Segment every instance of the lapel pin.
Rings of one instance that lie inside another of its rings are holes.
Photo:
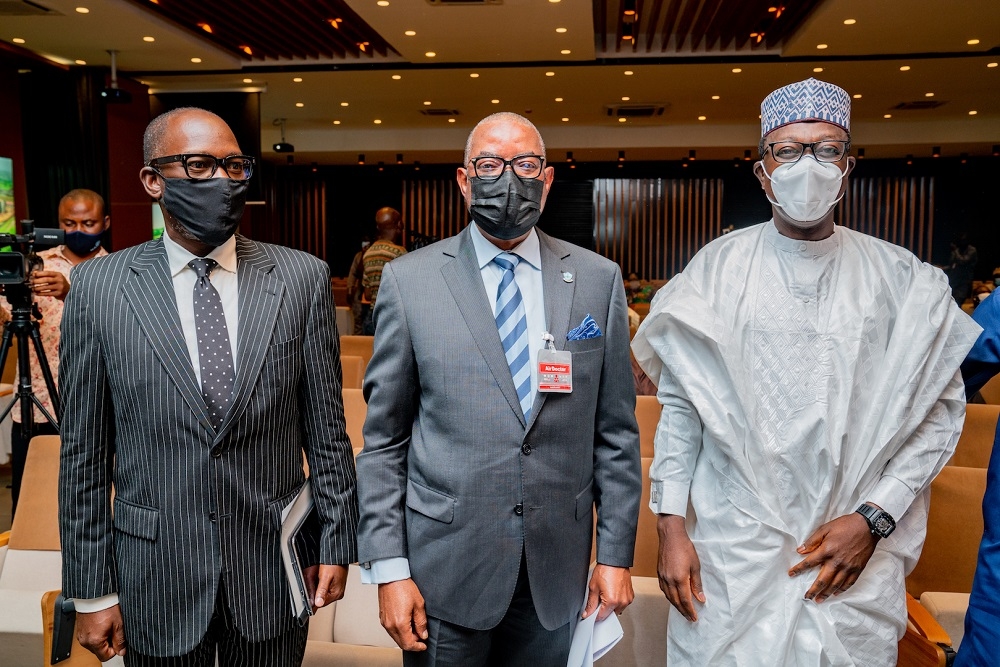
[[[572,273],[570,272],[563,272],[562,274],[562,278],[564,282],[568,283],[572,283],[574,281],[574,277]]]

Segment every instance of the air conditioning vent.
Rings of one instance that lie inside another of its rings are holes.
[[[502,0],[427,0],[428,3],[433,6],[457,6],[480,5],[498,5],[502,4]]]
[[[63,16],[60,12],[52,10],[39,4],[26,0],[0,0],[0,16]]]
[[[947,101],[935,100],[917,100],[919,101],[903,102],[891,108],[894,110],[928,110],[937,108],[947,103]]]
[[[435,108],[431,109],[422,109],[420,113],[427,116],[440,117],[455,116],[459,116],[459,111],[453,109]]]
[[[606,106],[606,114],[613,117],[632,118],[649,118],[661,116],[669,106],[669,104],[656,104],[652,105],[612,105]]]

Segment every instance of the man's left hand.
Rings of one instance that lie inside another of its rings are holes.
[[[61,300],[65,299],[70,287],[69,282],[63,274],[57,271],[41,270],[36,270],[30,274],[30,287],[33,292],[40,296],[50,296]]]
[[[348,565],[335,565],[322,564],[305,567],[303,571],[307,592],[312,600],[314,613],[317,609],[342,598],[344,594],[348,572]]]
[[[598,564],[593,571],[589,584],[589,594],[582,618],[586,618],[598,609],[598,621],[602,621],[613,612],[621,613],[634,599],[634,595],[629,568],[614,567]]]
[[[860,514],[852,513],[833,520],[821,526],[796,550],[807,557],[789,570],[789,576],[796,576],[812,568],[821,566],[816,579],[805,595],[805,599],[815,600],[818,604],[832,595],[837,595],[847,590],[855,583],[874,552],[878,539],[872,535],[867,522]]]

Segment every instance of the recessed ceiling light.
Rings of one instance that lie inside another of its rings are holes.
[[[561,118],[562,122],[568,122],[569,120],[569,118],[567,117],[563,117]]]
[[[630,97],[628,96],[624,96],[620,99],[623,101],[630,101]]]
[[[884,114],[883,118],[888,119],[892,118],[892,115],[890,114]]]
[[[899,67],[900,72],[901,71],[908,71],[912,68],[910,66],[906,65]]]
[[[852,97],[855,99],[860,99],[862,98],[862,94],[854,94]]]
[[[846,25],[853,25],[857,23],[856,19],[847,19],[842,22]]]
[[[429,106],[433,103],[430,101],[424,101],[422,105]]]
[[[619,118],[618,121],[619,123],[623,123],[626,122],[626,118]]]
[[[561,27],[557,28],[556,27],[556,32],[561,34],[567,32],[567,28]]]
[[[294,77],[293,80],[293,82],[298,83],[302,82],[304,80],[300,77]]]
[[[250,78],[245,78],[241,80],[244,83],[252,83],[252,79]]]
[[[737,74],[742,72],[742,69],[740,68],[734,68],[730,71],[732,71],[732,73],[737,73]]]
[[[377,0],[376,4],[381,7],[386,7],[390,4],[388,0]]]
[[[829,45],[825,44],[818,44],[817,43],[816,48],[820,50],[827,49]]]
[[[470,78],[479,78],[480,75],[477,73],[470,73]]]
[[[560,2],[560,0],[549,0],[550,3],[556,3]]]
[[[414,36],[416,35],[416,31],[412,30],[406,30],[404,33],[405,36]]]
[[[12,42],[18,44],[25,44],[25,39],[16,37],[12,39]]]
[[[431,58],[436,57],[436,52],[430,51],[429,51],[425,53],[425,55],[426,57]]]
[[[90,12],[89,8],[85,7],[76,7],[75,10],[78,13],[83,14],[87,14]]]
[[[999,65],[998,64],[997,62],[990,62],[992,63],[988,63],[987,66],[989,68],[995,68]]]
[[[925,97],[933,97],[935,94],[932,92],[927,92],[926,94],[925,92]]]
[[[373,123],[377,125],[382,123],[382,120],[378,119],[374,119],[373,122]]]
[[[571,50],[569,49],[563,49],[559,52],[563,55],[569,55],[571,54]]]
[[[145,36],[142,38],[144,42],[146,42],[150,43],[155,42],[155,38],[151,36]]]
[[[970,110],[968,113],[969,116],[977,115],[978,111],[974,110]]]
[[[85,60],[77,59],[76,61],[75,59],[75,64],[80,65],[85,65],[87,64]]]
[[[300,102],[296,102],[295,105],[296,107],[300,108],[304,107],[304,103]]]
[[[721,99],[719,95],[714,95],[710,97],[713,100],[717,100]]]
[[[333,123],[335,125],[340,125],[341,123],[341,121],[339,120],[334,120]]]
[[[977,45],[981,42],[980,41],[979,39],[971,39],[967,41],[968,46],[969,45]]]
[[[492,99],[491,102],[493,104],[499,104],[500,102],[500,100],[498,99]]]
[[[397,74],[393,75],[390,77],[394,80],[399,80],[402,78],[401,75]]]
[[[545,76],[550,77],[555,76],[555,72],[553,71],[547,71],[546,73],[545,71]]]
[[[342,102],[341,101],[340,106],[345,107],[349,106],[349,103],[347,102]]]
[[[820,67],[816,67],[811,70],[815,73],[819,73],[824,71],[824,68]]]
[[[698,116],[698,120],[700,121],[704,121],[707,120],[707,117],[702,115],[703,116]]]
[[[555,100],[553,101],[558,102],[562,102],[563,100],[563,98],[561,97],[557,97],[553,99]]]
[[[634,72],[630,70],[625,70],[623,75],[630,76],[634,74]]]
[[[457,120],[453,118],[449,118],[448,121],[450,123],[455,123],[456,121]]]
[[[197,64],[202,62],[202,59],[197,57],[194,57],[190,59],[191,62]]]

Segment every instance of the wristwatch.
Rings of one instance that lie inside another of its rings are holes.
[[[883,510],[867,503],[862,503],[856,511],[864,517],[869,526],[871,533],[876,536],[882,538],[888,537],[894,530],[896,526],[895,521],[891,515]]]

